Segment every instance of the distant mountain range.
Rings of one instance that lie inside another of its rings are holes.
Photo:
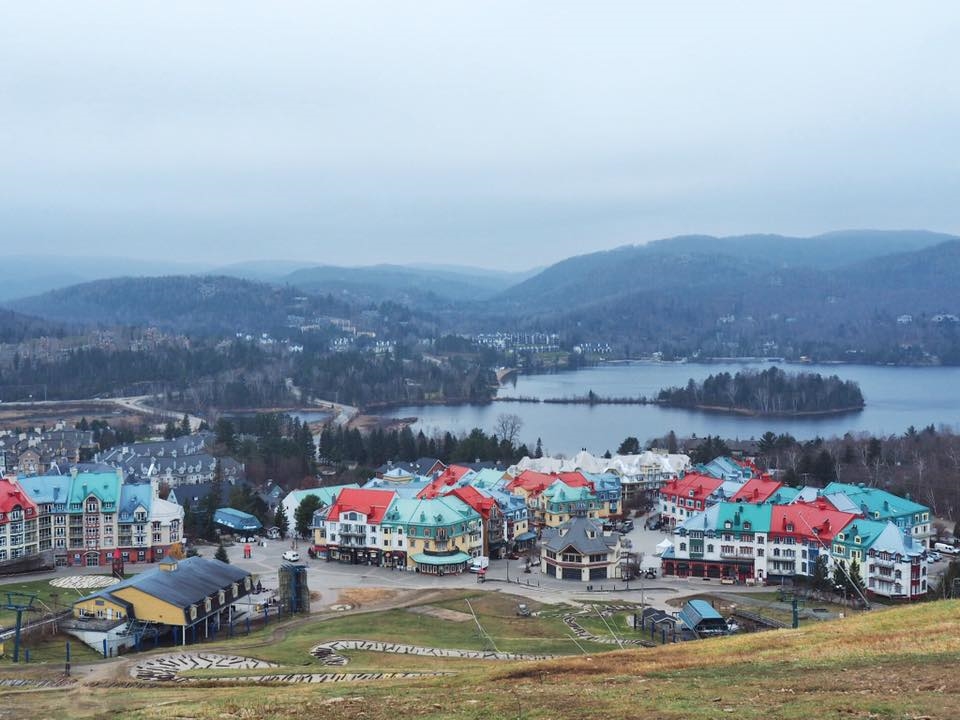
[[[160,277],[128,277],[99,280],[56,290],[8,303],[14,310],[61,322],[84,326],[101,326],[120,325],[143,326],[153,325],[172,332],[195,333],[232,333],[242,329],[261,329],[284,326],[288,314],[297,309],[297,290],[223,276],[164,276]]]
[[[875,360],[891,347],[901,354],[917,347],[943,356],[956,346],[960,362],[960,338],[951,338],[952,321],[933,327],[928,321],[939,314],[960,315],[960,238],[930,231],[842,231],[804,239],[765,234],[732,237],[684,236],[572,257],[539,271],[512,273],[446,266],[297,267],[291,262],[243,263],[221,268],[221,272],[258,278],[185,276],[116,278],[71,286],[4,303],[14,311],[66,323],[155,325],[184,332],[225,330],[278,325],[301,303],[338,303],[332,314],[389,300],[435,316],[440,332],[491,330],[540,330],[560,333],[568,342],[609,340],[637,351],[659,350],[687,355],[700,350],[714,356],[753,354],[768,349],[771,354],[808,354],[836,358],[859,352]],[[77,265],[77,273],[91,268]]]

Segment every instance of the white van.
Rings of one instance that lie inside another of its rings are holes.
[[[940,542],[934,543],[933,549],[945,555],[949,555],[953,556],[960,555],[960,548],[957,547],[951,544]]]
[[[479,556],[473,558],[470,563],[469,570],[470,572],[477,573],[481,570],[486,570],[489,566],[489,557],[485,556]]]

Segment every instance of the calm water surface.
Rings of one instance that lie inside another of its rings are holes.
[[[861,413],[823,418],[747,418],[648,405],[568,405],[495,402],[487,405],[404,407],[390,413],[397,417],[418,416],[414,431],[464,433],[477,426],[492,433],[498,414],[509,413],[518,414],[524,422],[520,438],[532,448],[540,437],[546,453],[572,454],[584,448],[596,454],[615,449],[626,436],[634,436],[644,442],[673,430],[680,436],[718,435],[734,439],[757,438],[768,430],[778,433],[788,432],[800,440],[862,432],[880,435],[901,434],[910,426],[960,426],[960,367],[917,368],[844,365],[780,365],[789,372],[800,371],[839,376],[859,383],[867,405]],[[749,369],[762,370],[771,364],[637,364],[606,366],[559,374],[524,376],[500,389],[499,396],[550,398],[584,396],[591,390],[601,397],[655,396],[661,388],[685,384],[690,377],[699,381],[711,374]]]

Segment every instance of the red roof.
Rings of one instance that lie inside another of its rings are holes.
[[[765,477],[753,478],[745,483],[738,492],[734,494],[731,500],[735,502],[740,501],[750,503],[763,503],[783,486],[783,484]]]
[[[561,480],[570,487],[588,487],[593,491],[593,483],[588,480],[578,471],[573,471],[571,472],[563,472],[555,474],[555,477]]]
[[[9,513],[18,506],[22,508],[25,517],[36,517],[37,510],[37,506],[23,491],[17,482],[6,478],[0,478],[0,511],[3,515],[3,519],[0,522],[9,522]]]
[[[774,505],[772,509],[770,531],[771,536],[778,534],[800,536],[809,539],[819,539],[828,544],[837,533],[859,515],[838,511],[825,501],[819,499],[811,503],[800,502],[789,505]]]
[[[705,502],[708,496],[720,487],[724,481],[718,478],[697,473],[689,473],[682,477],[669,481],[661,487],[660,492],[661,496],[669,496],[676,495],[679,499],[683,500],[688,498]]]
[[[395,491],[372,489],[343,488],[328,513],[327,519],[331,521],[339,521],[340,514],[346,512],[358,512],[367,516],[367,522],[371,524],[380,523],[386,511],[395,497]]]
[[[506,486],[507,491],[510,492],[519,487],[533,495],[538,495],[555,482],[559,480],[570,487],[584,487],[593,488],[592,483],[585,478],[580,472],[569,472],[545,474],[530,470],[525,470]]]
[[[496,504],[494,499],[488,496],[484,495],[475,488],[471,486],[457,488],[445,494],[448,496],[453,496],[458,498],[480,514],[484,520],[488,520],[493,506]]]
[[[445,489],[454,485],[465,475],[472,470],[468,467],[452,465],[447,468],[417,494],[417,499],[432,499],[444,494]]]
[[[556,480],[555,476],[530,470],[525,470],[506,485],[507,490],[512,492],[515,488],[521,488],[529,493],[536,494],[540,493]]]

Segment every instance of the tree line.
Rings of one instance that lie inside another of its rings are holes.
[[[764,415],[782,415],[844,411],[862,408],[865,402],[857,382],[841,380],[837,375],[824,377],[818,373],[803,373],[789,374],[775,366],[763,371],[745,370],[732,375],[727,372],[712,374],[699,383],[690,378],[686,386],[663,389],[658,395],[658,401],[671,406],[691,408],[710,408],[749,412]]]

